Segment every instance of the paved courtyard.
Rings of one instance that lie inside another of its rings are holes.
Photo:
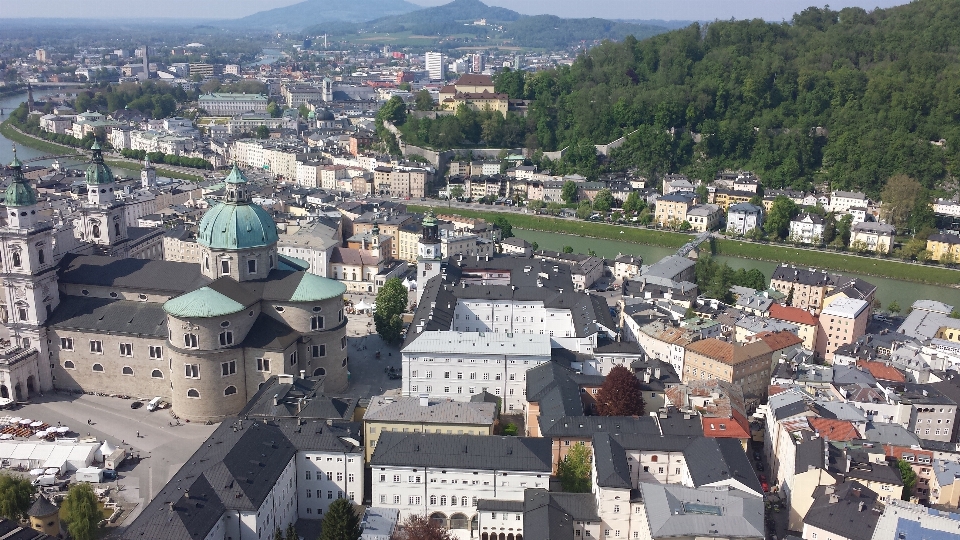
[[[54,426],[59,422],[70,427],[82,436],[90,435],[127,449],[128,453],[139,454],[142,460],[139,464],[125,463],[119,468],[117,481],[109,483],[114,487],[119,486],[120,492],[110,494],[126,507],[137,505],[133,512],[125,516],[124,523],[129,524],[189,457],[214,430],[217,426],[186,423],[180,426],[171,426],[170,409],[149,413],[145,406],[135,410],[130,408],[131,400],[98,396],[54,393],[47,393],[42,397],[32,398],[32,402],[9,414],[43,421]],[[114,536],[118,529],[110,529],[110,536]]]
[[[400,388],[400,379],[390,380],[385,368],[394,367],[398,374],[401,367],[400,347],[388,345],[376,334],[372,314],[348,314],[347,332],[348,350],[349,386],[347,390],[338,394],[348,397],[368,397],[381,394],[385,391]],[[375,303],[375,295],[371,293],[363,294],[348,294],[344,296],[355,304],[362,300],[369,304]],[[416,292],[412,290],[410,300],[415,302]],[[381,354],[379,359],[375,357],[378,350]]]

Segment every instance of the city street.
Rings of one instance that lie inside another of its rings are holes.
[[[87,395],[47,393],[15,411],[17,416],[39,420],[55,426],[59,422],[70,427],[82,436],[89,434],[101,441],[106,440],[115,446],[127,449],[129,454],[139,454],[142,460],[139,464],[125,463],[119,467],[118,478],[111,486],[120,486],[120,494],[112,493],[125,508],[137,505],[131,514],[124,516],[124,523],[130,523],[161,488],[218,426],[186,423],[180,426],[169,426],[172,418],[168,409],[149,413],[145,406],[134,410],[129,407],[133,400]]]

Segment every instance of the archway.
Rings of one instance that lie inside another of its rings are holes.
[[[447,524],[446,520],[446,516],[442,513],[438,512],[435,512],[430,515],[430,519],[440,526],[446,528]]]
[[[321,376],[325,375],[325,369],[323,368],[316,368],[318,369],[314,370],[313,375],[314,377]]]
[[[35,386],[35,379],[33,375],[29,375],[27,379],[27,383],[26,383],[28,395],[36,393],[37,390]]]
[[[0,385],[0,398],[2,398],[9,399],[10,395],[8,387],[5,385]]]
[[[509,533],[507,536],[507,540],[514,540],[515,538],[513,533]]]
[[[489,540],[489,534],[486,532],[485,532],[481,534],[481,540]]]
[[[506,540],[506,536],[505,533],[499,533],[499,540]]]
[[[475,531],[479,529],[479,523],[478,514],[476,514],[471,518],[470,527],[471,531]]]
[[[15,400],[19,402],[23,400],[21,386],[22,385],[18,382],[15,386],[14,391],[15,396]]]
[[[461,513],[454,513],[450,518],[450,529],[468,529],[469,521],[466,515]]]

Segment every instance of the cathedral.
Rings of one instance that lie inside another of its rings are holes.
[[[216,420],[239,412],[264,381],[279,373],[323,378],[326,391],[340,391],[347,387],[347,348],[342,283],[310,274],[305,261],[277,254],[277,226],[266,210],[251,202],[247,179],[236,165],[224,181],[225,199],[205,213],[198,230],[201,261],[197,264],[129,257],[132,232],[127,228],[123,203],[117,201],[114,177],[97,144],[85,176],[87,192],[74,231],[81,248],[59,253],[55,227],[41,215],[37,194],[22,173],[22,163],[15,157],[11,167],[15,175],[6,192],[6,223],[0,230],[0,262],[4,276],[4,297],[0,304],[0,397],[23,402],[37,393],[55,389],[128,395],[142,398],[165,397],[179,417],[195,421]]]

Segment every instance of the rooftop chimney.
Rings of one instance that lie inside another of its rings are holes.
[[[275,394],[273,397],[273,405],[276,406],[279,404],[279,398],[278,394]]]

